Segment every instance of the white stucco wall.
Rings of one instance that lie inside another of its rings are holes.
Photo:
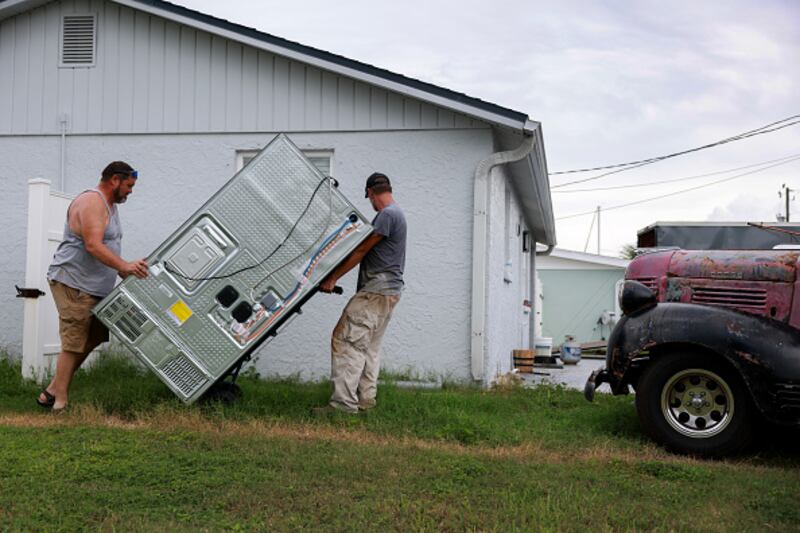
[[[384,368],[434,374],[458,380],[469,380],[472,191],[474,170],[479,161],[493,150],[490,129],[476,130],[327,133],[289,133],[292,140],[302,149],[334,149],[334,173],[344,194],[365,214],[373,213],[363,194],[364,177],[375,170],[385,171],[393,180],[396,199],[405,211],[410,231],[406,270],[407,288],[384,341]],[[95,185],[103,167],[113,159],[125,159],[142,173],[134,193],[120,209],[124,227],[123,254],[126,258],[145,256],[234,174],[236,150],[258,148],[270,141],[274,133],[256,134],[220,134],[71,136],[67,138],[66,192],[76,192]],[[34,177],[48,178],[58,187],[59,137],[0,137],[0,223],[4,229],[0,242],[0,286],[4,287],[0,312],[0,347],[18,357],[22,338],[22,301],[13,297],[13,285],[24,280],[27,179]],[[263,375],[298,375],[306,380],[329,375],[329,335],[346,301],[345,297],[320,295],[311,300],[301,315],[261,352],[257,367]],[[502,337],[501,348],[491,348],[489,360],[502,361],[511,332],[501,334],[504,305],[513,301],[516,309],[521,309],[521,299],[509,296],[520,284],[504,285],[501,260],[490,260],[490,325],[487,339]],[[504,194],[495,194],[492,210],[492,241],[504,225]],[[356,286],[353,272],[343,282],[350,295]],[[493,188],[504,186],[500,180],[493,179]]]

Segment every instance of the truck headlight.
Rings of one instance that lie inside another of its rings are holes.
[[[646,286],[636,281],[628,280],[624,282],[620,297],[620,305],[621,309],[625,315],[629,315],[642,309],[656,305],[656,294]]]

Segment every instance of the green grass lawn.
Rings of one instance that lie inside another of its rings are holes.
[[[703,461],[667,454],[642,437],[630,398],[602,395],[591,405],[578,392],[549,387],[487,391],[464,387],[417,391],[381,386],[378,408],[366,415],[312,419],[309,408],[326,403],[330,385],[243,379],[244,398],[235,405],[182,405],[154,376],[118,359],[107,359],[75,380],[69,413],[56,416],[46,414],[33,403],[38,387],[19,378],[19,368],[0,361],[0,530],[238,530],[413,531],[606,530],[797,530],[800,519],[800,462],[796,433],[771,433],[751,455],[725,461]]]

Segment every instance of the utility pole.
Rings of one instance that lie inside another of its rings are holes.
[[[789,188],[786,184],[782,184],[781,187],[782,191],[778,191],[778,197],[782,197],[782,192],[785,197],[785,222],[790,222],[790,200],[794,200],[792,193],[796,192],[796,189]]]
[[[601,225],[600,221],[601,211],[601,206],[597,205],[597,212],[596,216],[597,220],[597,255],[601,255]]]
[[[591,234],[593,230],[596,216],[596,214],[595,214],[592,219],[585,243],[585,245],[583,250],[584,254],[587,251],[589,242],[590,242]]]

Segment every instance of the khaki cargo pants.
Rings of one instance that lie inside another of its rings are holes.
[[[366,292],[358,292],[349,301],[333,331],[331,343],[333,393],[329,403],[334,407],[347,412],[357,412],[359,407],[374,405],[377,391],[377,382],[379,371],[379,352],[383,337],[394,308],[400,299],[399,295],[389,296]]]

